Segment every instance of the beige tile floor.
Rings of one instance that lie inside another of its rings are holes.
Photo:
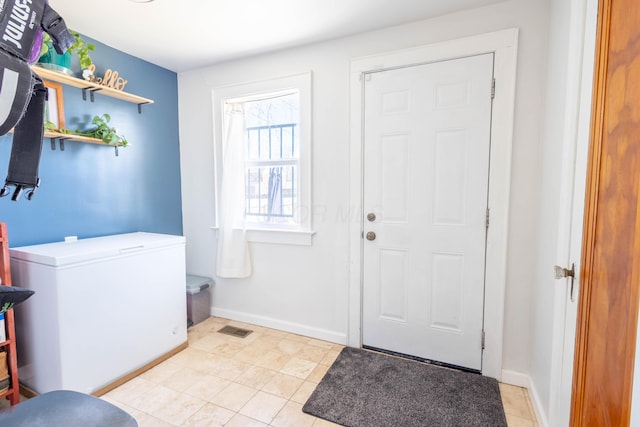
[[[140,427],[212,427],[216,426],[237,427],[320,427],[337,425],[305,414],[301,410],[303,405],[341,350],[343,346],[298,335],[224,319],[212,317],[189,329],[189,348],[106,394],[102,398],[124,409],[137,419]],[[538,426],[526,389],[500,383],[501,393],[509,427]],[[225,324],[253,330],[252,334],[243,339],[216,333]]]

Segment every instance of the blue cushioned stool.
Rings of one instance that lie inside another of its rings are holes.
[[[61,390],[49,392],[24,401],[16,405],[0,411],[0,426],[5,427],[138,427],[137,421],[126,412],[112,404],[96,397],[78,392]]]

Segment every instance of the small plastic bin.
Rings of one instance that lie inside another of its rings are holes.
[[[206,277],[191,275],[186,275],[187,307],[187,325],[190,326],[197,324],[204,320],[210,316],[211,298],[210,289],[214,282],[213,279]]]

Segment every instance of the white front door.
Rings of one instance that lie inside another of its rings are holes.
[[[392,351],[480,371],[482,367],[482,349],[486,238],[493,66],[494,54],[486,54],[458,59],[365,74],[364,104],[363,255],[363,345]]]

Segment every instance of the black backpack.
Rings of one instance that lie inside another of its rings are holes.
[[[31,199],[39,184],[38,171],[42,147],[44,112],[47,90],[39,76],[33,73],[29,64],[29,56],[37,58],[42,42],[43,31],[49,34],[56,51],[62,55],[75,40],[68,31],[64,21],[44,0],[0,0],[0,136],[14,129],[13,141],[7,177],[4,186],[0,191],[0,198],[9,194],[9,186],[16,186],[11,200],[17,200],[24,189],[31,189],[26,198]]]

